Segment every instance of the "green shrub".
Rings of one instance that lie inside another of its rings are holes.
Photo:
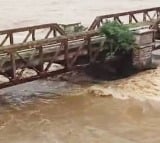
[[[135,45],[135,39],[133,34],[129,29],[127,26],[119,24],[119,23],[115,21],[111,22],[109,21],[107,22],[103,25],[101,29],[101,33],[105,35],[106,37],[106,41],[107,47],[109,50],[110,51],[106,53],[107,58],[109,56],[111,56],[120,55],[125,54],[131,51]]]

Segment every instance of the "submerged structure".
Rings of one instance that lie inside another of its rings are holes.
[[[0,31],[0,73],[2,76],[6,78],[6,81],[0,84],[0,88],[17,84],[33,80],[51,75],[59,74],[73,69],[79,66],[88,64],[92,63],[97,60],[98,55],[103,51],[105,42],[105,37],[102,35],[100,35],[99,28],[107,21],[116,21],[121,24],[125,24],[129,26],[131,31],[135,31],[135,35],[137,36],[137,43],[139,47],[135,52],[134,64],[137,66],[144,66],[151,62],[151,53],[155,48],[155,41],[160,38],[159,35],[159,23],[157,23],[157,27],[152,27],[157,20],[159,19],[160,15],[160,7],[153,8],[126,12],[107,15],[100,16],[96,17],[90,27],[86,29],[78,23],[77,24],[65,25],[54,23],[21,28],[4,30]],[[32,70],[32,74],[25,76],[24,74],[27,68]],[[73,27],[73,32],[68,34],[67,27]],[[53,67],[58,65],[58,69]],[[156,37],[154,34],[156,31]]]

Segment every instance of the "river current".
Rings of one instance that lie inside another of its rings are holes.
[[[115,81],[98,83],[89,86],[103,89],[107,92],[109,96],[99,97],[101,96],[94,96],[87,92],[86,92],[89,87],[84,85],[82,86],[65,82],[58,82],[51,80],[40,80],[0,90],[0,94],[6,94],[5,99],[1,96],[0,109],[0,143],[160,143],[160,137],[159,135],[160,129],[160,68],[158,68],[153,70],[145,71],[127,78]],[[0,14],[1,20],[0,25],[0,29],[2,29],[54,22],[68,24],[66,23],[82,22],[83,25],[89,26],[95,17],[99,15],[145,8],[160,6],[160,0],[97,0],[33,0],[0,0]]]
[[[95,17],[99,15],[112,13],[117,12],[127,11],[146,8],[155,7],[159,6],[160,5],[160,1],[158,0],[111,0],[113,1],[107,0],[69,0],[33,0],[1,0],[0,3],[0,14],[1,20],[0,25],[0,29],[18,27],[32,25],[36,24],[51,23],[57,22],[58,23],[63,23],[68,24],[66,23],[83,22],[81,23],[87,26],[91,24]]]

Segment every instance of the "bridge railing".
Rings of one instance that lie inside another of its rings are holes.
[[[43,39],[52,38],[63,35],[65,35],[65,33],[64,31],[58,24],[54,23],[49,23],[51,24],[46,24],[33,26],[27,27],[18,28],[5,30],[0,31],[0,46],[4,46],[9,45],[20,43],[25,43],[29,41],[34,41]]]
[[[116,21],[120,23],[121,24],[127,24],[142,23],[143,21],[143,24],[154,21],[154,20],[158,19],[158,18],[160,15],[160,7],[155,7],[157,8],[153,8],[138,10],[132,11],[119,13],[104,15],[96,17],[92,24],[91,25],[88,30],[92,30],[99,29],[102,25],[104,23],[108,21]]]
[[[21,83],[22,81],[26,81],[34,79],[39,77],[43,77],[49,74],[64,72],[64,70],[70,69],[74,67],[77,63],[76,63],[79,57],[82,56],[88,56],[92,54],[96,58],[99,47],[96,47],[96,50],[92,50],[92,43],[97,43],[95,39],[97,39],[95,37],[99,35],[99,32],[94,30],[95,31],[82,32],[71,35],[58,36],[58,37],[39,40],[22,43],[15,44],[4,46],[0,48],[0,74],[4,76],[9,80],[8,84],[11,84]],[[35,74],[36,75],[30,75],[30,77],[23,77],[23,73],[27,68],[33,70]],[[60,64],[62,68],[58,69],[51,69],[52,64]],[[8,85],[5,82],[4,86],[1,84],[0,88],[5,86]],[[97,42],[100,43],[100,40]],[[91,58],[91,55],[90,57],[87,58]]]
[[[160,7],[155,8],[140,10],[108,15],[100,16],[95,19],[88,31],[80,32],[72,34],[67,35],[64,30],[61,26],[55,23],[21,28],[0,31],[0,74],[6,77],[9,81],[3,84],[0,83],[0,88],[24,82],[33,80],[38,78],[56,74],[63,72],[76,66],[78,62],[81,58],[87,58],[87,63],[96,61],[98,56],[100,52],[104,50],[105,37],[99,34],[99,28],[105,21],[110,20],[115,20],[121,23],[128,24],[133,23],[146,22],[150,22],[156,19],[160,16]],[[25,69],[33,70],[35,74],[33,76],[32,74],[27,77],[23,77]],[[62,65],[60,69],[53,69],[50,67],[54,64]]]

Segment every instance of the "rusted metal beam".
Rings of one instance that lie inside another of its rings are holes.
[[[19,28],[10,29],[2,30],[0,31],[0,35],[6,34],[9,33],[15,33],[29,31],[33,29],[42,29],[52,27],[56,26],[55,27],[59,25],[56,23],[48,23],[50,24],[46,24],[31,26]]]
[[[31,34],[30,30],[27,35],[23,41],[23,43],[27,42],[27,41]]]
[[[33,28],[31,31],[32,37],[32,41],[35,41],[36,40],[35,35],[35,30]]]
[[[59,51],[56,51],[53,57],[52,59],[51,57],[51,59],[47,65],[44,71],[48,71],[53,62],[57,59],[60,54],[62,50],[65,51],[61,48],[63,47],[62,42],[61,45],[59,49],[57,50]]]
[[[63,29],[59,25],[55,23],[49,24],[19,28],[0,31],[0,35],[6,35],[1,43],[0,52],[0,56],[4,56],[6,53],[10,55],[6,62],[2,68],[6,66],[6,71],[11,70],[11,76],[9,76],[5,73],[5,70],[0,71],[10,79],[10,82],[2,84],[0,84],[0,88],[25,82],[34,80],[40,78],[46,77],[50,75],[54,75],[62,73],[72,69],[75,67],[80,56],[88,56],[89,58],[88,63],[96,60],[100,52],[104,50],[103,47],[104,43],[100,43],[99,47],[91,48],[93,45],[93,38],[97,37],[100,33],[100,31],[95,29],[96,26],[98,28],[104,23],[102,22],[108,20],[108,18],[112,18],[122,24],[123,24],[123,20],[121,20],[121,16],[129,16],[129,23],[135,22],[139,22],[139,18],[136,18],[136,14],[143,14],[143,21],[146,21],[147,19],[152,20],[149,14],[150,11],[154,11],[157,12],[157,18],[160,11],[160,7],[156,7],[158,8],[153,8],[134,11],[120,13],[116,14],[106,15],[100,16],[95,19],[88,31],[81,32],[70,35],[66,35]],[[28,32],[24,39],[22,43],[14,44],[14,33],[18,33],[20,32]],[[37,39],[36,30],[40,29],[44,29],[49,28],[48,34],[44,35],[44,39],[40,40],[35,40]],[[27,78],[22,77],[22,74],[25,68],[30,68],[37,72],[36,76],[31,75],[31,77]],[[49,69],[53,62],[56,63],[60,63],[64,68],[64,69],[53,71],[51,73]],[[31,59],[27,54],[26,58],[22,53],[26,53],[30,50],[34,58]],[[20,76],[21,77],[17,76],[16,69],[21,68]],[[10,42],[9,46],[3,46],[7,40],[8,38]],[[48,62],[47,66],[44,70],[44,62]],[[48,38],[53,31],[52,38]],[[35,54],[32,53],[35,49],[37,50]],[[31,35],[31,41],[27,42]],[[18,57],[14,55],[17,53]],[[29,61],[32,59],[35,61]],[[20,64],[23,63],[23,65]]]
[[[39,53],[39,62],[38,71],[40,71],[40,75],[43,71],[44,69],[44,61],[43,56],[44,56],[43,52],[43,48],[41,46],[39,49],[38,47]]]
[[[133,13],[132,16],[132,17],[137,24],[138,22],[138,21],[134,15]]]
[[[149,12],[154,11],[158,13],[160,11],[160,7],[154,7],[156,8],[151,8],[147,9],[137,10],[125,12],[118,13],[105,15],[100,16],[96,17],[92,24],[91,25],[88,30],[92,30],[97,28],[96,27],[100,28],[99,27],[100,20],[101,21],[104,19],[112,18],[116,18],[116,19],[122,16],[129,16],[129,23],[132,23],[132,17],[137,24],[138,20],[139,19],[135,19],[137,18],[133,15],[137,14],[141,14],[141,13],[146,15],[149,16],[149,17],[151,21],[151,19],[148,13]],[[142,19],[145,20],[145,18]]]
[[[66,73],[66,69],[60,69],[60,70],[49,72],[44,73],[37,75],[29,77],[16,80],[10,81],[11,82],[1,83],[0,85],[0,89],[5,88],[11,86],[13,86],[27,82],[30,82],[41,78],[45,78],[49,76],[53,76],[64,73],[65,71]]]
[[[7,34],[1,43],[0,46],[3,46],[5,42],[6,42],[9,37],[9,34]]]
[[[111,14],[99,16],[103,19],[105,18],[109,18],[117,16],[119,17],[120,16],[130,15],[135,14],[139,14],[140,13],[153,11],[160,10],[160,7],[156,7],[154,8],[144,9],[131,11],[119,13]]]
[[[69,66],[72,67],[78,58],[80,54],[80,53],[84,47],[84,43],[82,46],[78,47],[78,48],[73,57],[70,61]]]
[[[95,36],[99,34],[99,31],[94,31],[94,30],[92,31],[82,32],[71,35],[65,36],[58,36],[60,37],[51,38],[40,40],[32,41],[24,43],[16,44],[0,47],[0,54],[5,53],[9,53],[14,51],[18,51],[27,49],[39,47],[45,45],[49,43],[60,43],[66,40],[70,40],[69,41],[76,39],[82,38],[87,35],[90,36]]]
[[[69,57],[68,44],[68,39],[65,39],[63,43],[64,45],[64,53],[65,65],[65,69],[68,70],[70,69],[69,64]]]
[[[36,39],[36,30],[49,28],[50,30],[44,38],[44,39],[48,38],[49,34],[50,36],[51,31],[54,31],[54,34],[52,37],[56,37],[57,35],[55,33],[59,33],[59,35],[65,35],[65,31],[57,24],[56,23],[53,23],[49,24],[38,25],[34,26],[26,27],[11,29],[3,30],[0,31],[0,35],[7,35],[3,41],[2,41],[1,45],[5,44],[5,43],[8,38],[9,35],[10,39],[10,45],[12,45],[13,44],[14,34],[18,34],[24,32],[28,32],[27,36],[25,37],[24,38],[23,43],[27,42],[27,41],[30,36],[30,34],[32,35],[32,39],[30,40],[35,41]]]
[[[52,32],[52,28],[50,28],[50,29],[44,38],[45,39],[47,39],[51,33]]]
[[[14,43],[13,34],[9,34],[10,44],[13,45]]]
[[[10,56],[12,68],[12,71],[11,76],[12,80],[16,80],[16,64],[15,57],[15,53],[11,53]]]
[[[147,21],[146,12],[144,12],[143,15],[143,21],[146,22]]]
[[[114,17],[114,20],[121,24],[123,24],[123,22],[121,21],[119,17]]]
[[[146,16],[149,18],[150,22],[152,19],[149,14],[150,13],[146,12]]]

